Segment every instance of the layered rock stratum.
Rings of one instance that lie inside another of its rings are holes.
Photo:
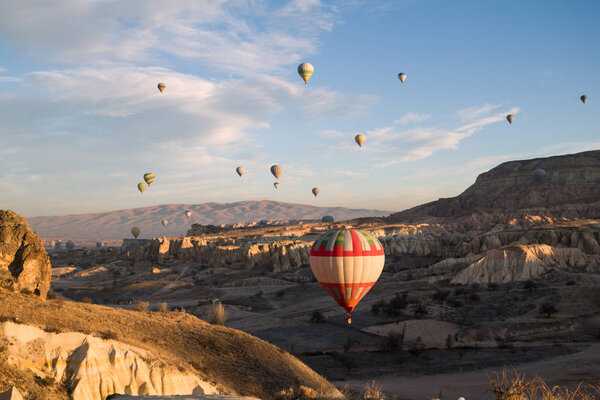
[[[51,275],[51,264],[42,243],[37,234],[30,229],[26,219],[11,211],[0,210],[0,284],[15,291],[32,293],[45,298],[50,287]]]

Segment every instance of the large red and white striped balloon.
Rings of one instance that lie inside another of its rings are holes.
[[[328,231],[314,242],[310,252],[310,262],[313,273],[325,290],[335,299],[337,303],[347,311],[346,320],[350,323],[350,313],[373,286],[379,278],[383,269],[385,258],[383,247],[376,237],[367,232],[350,229]]]

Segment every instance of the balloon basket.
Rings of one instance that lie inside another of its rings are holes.
[[[351,317],[350,313],[346,313],[345,317],[345,321],[347,324],[351,324]]]

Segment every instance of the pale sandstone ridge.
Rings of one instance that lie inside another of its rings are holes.
[[[478,219],[489,222],[502,223],[513,218],[531,215],[553,218],[581,219],[586,218],[600,218],[600,149],[576,154],[526,160],[506,162],[479,176],[474,184],[457,197],[445,198],[390,215],[387,219],[392,222],[424,220],[439,218],[465,225],[476,226]],[[542,182],[534,180],[533,171],[540,168],[547,172],[545,178]]]
[[[37,234],[30,229],[25,219],[12,211],[0,210],[0,284],[13,290],[23,292],[33,293],[45,299],[50,286],[51,276],[51,264],[42,243]]]
[[[72,400],[101,400],[114,393],[134,395],[171,395],[175,394],[186,395],[190,394],[199,395],[216,393],[216,388],[209,383],[201,380],[190,372],[182,372],[175,367],[157,359],[145,350],[113,340],[105,340],[78,332],[49,333],[33,326],[5,322],[2,326],[3,332],[10,343],[7,350],[8,361],[33,371],[40,376],[52,378],[56,381],[65,381],[69,386]]]
[[[534,244],[532,245],[514,245],[492,250],[479,259],[473,262],[457,274],[452,280],[451,284],[469,284],[504,283],[538,278],[555,269],[573,272],[600,272],[600,255],[589,255],[576,248],[558,248],[543,244]],[[455,261],[460,262],[460,259]]]

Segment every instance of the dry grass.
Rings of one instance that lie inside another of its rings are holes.
[[[386,398],[383,392],[383,386],[376,383],[373,379],[371,382],[367,383],[365,387],[361,393],[361,398],[365,400],[382,400]]]
[[[177,312],[161,313],[144,313],[98,305],[67,301],[50,300],[42,301],[36,297],[12,292],[0,288],[0,314],[8,320],[17,318],[21,323],[51,329],[59,329],[63,332],[74,331],[87,333],[100,337],[113,331],[121,342],[145,349],[168,363],[192,369],[199,378],[213,383],[227,392],[234,390],[241,395],[253,396],[263,399],[273,399],[283,390],[305,386],[319,393],[319,398],[336,397],[340,394],[331,384],[293,356],[268,343],[243,332],[217,325],[210,325],[191,315]],[[0,387],[4,388],[7,383],[0,370]]]
[[[143,301],[139,301],[133,306],[133,310],[140,312],[148,312],[149,306],[149,302]]]
[[[158,311],[162,313],[166,313],[168,311],[168,307],[167,302],[161,302],[159,305]]]
[[[525,374],[520,374],[515,370],[509,372],[505,369],[500,373],[495,373],[493,377],[489,377],[489,382],[497,400],[595,400],[600,399],[600,382],[596,385],[592,385],[582,382],[574,389],[558,386],[550,387],[540,378],[536,376],[528,380]]]
[[[227,318],[227,312],[225,308],[221,302],[218,302],[214,304],[213,303],[209,311],[208,319],[210,323],[218,325],[225,325]]]

